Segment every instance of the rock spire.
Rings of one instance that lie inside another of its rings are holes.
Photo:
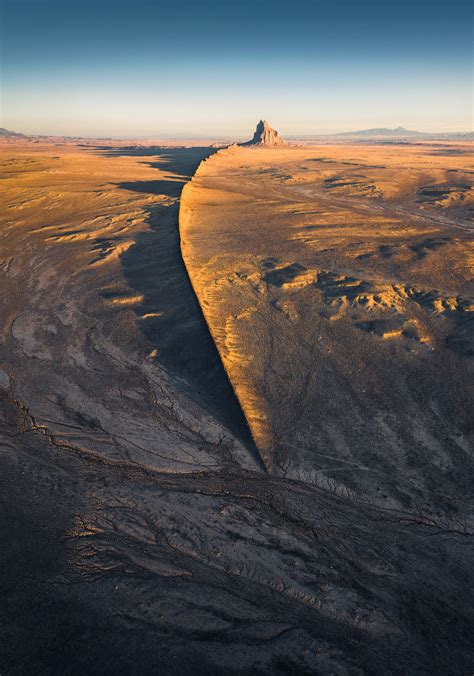
[[[260,120],[257,125],[256,130],[252,139],[244,144],[242,145],[263,145],[268,146],[281,145],[284,143],[283,139],[279,136],[278,132],[272,128],[266,120]]]

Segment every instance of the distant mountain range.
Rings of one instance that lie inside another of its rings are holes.
[[[398,127],[393,129],[389,128],[374,128],[349,132],[341,132],[333,135],[338,136],[396,136],[400,137],[415,136],[423,136],[430,135],[423,132],[408,130],[402,127]]]
[[[400,126],[395,128],[373,128],[361,130],[321,135],[309,135],[298,137],[308,139],[313,138],[315,139],[324,137],[329,138],[344,138],[357,140],[368,139],[385,139],[393,142],[418,139],[423,140],[474,140],[474,132],[422,132],[414,130],[409,130]],[[297,138],[295,136],[287,138]]]
[[[438,140],[469,141],[474,140],[474,132],[422,132],[414,130],[409,130],[401,126],[394,128],[385,128],[387,127],[365,129],[361,130],[328,134],[285,135],[288,140],[304,140],[306,143],[312,140],[331,139],[344,139],[357,141],[372,139],[382,142],[400,143],[405,141],[424,140]]]
[[[285,135],[288,140],[303,140],[307,142],[324,138],[333,139],[339,138],[342,139],[362,140],[371,138],[383,142],[402,142],[405,140],[450,140],[469,141],[474,140],[474,132],[452,132],[454,133],[442,132],[438,133],[432,132],[422,132],[414,130],[409,130],[400,126],[392,129],[384,127],[329,134]],[[25,134],[9,130],[4,128],[0,128],[0,139],[44,139],[53,138],[69,140],[79,140],[86,137],[64,136],[52,136],[29,134]],[[106,140],[112,140],[112,137],[106,137]],[[175,137],[167,136],[171,139]],[[97,136],[95,140],[99,140]]]
[[[25,135],[21,133],[11,131],[4,128],[0,128],[0,137],[25,137]]]

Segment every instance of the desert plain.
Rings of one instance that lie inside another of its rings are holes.
[[[472,147],[463,142],[349,143],[256,147],[74,141],[2,141],[0,218],[1,334],[0,360],[1,540],[1,663],[4,673],[172,673],[463,674],[472,672],[473,582],[473,283],[472,225],[474,212]]]

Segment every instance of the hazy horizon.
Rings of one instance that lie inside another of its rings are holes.
[[[1,1],[1,127],[30,134],[136,138],[145,137],[246,137],[263,116],[284,135],[326,134],[377,127],[402,127],[423,132],[464,132],[472,130],[472,28],[470,3],[458,0],[447,5],[425,0],[379,3],[367,0],[356,4],[341,0],[331,4],[319,2],[240,2],[232,6],[210,0],[183,3],[111,1],[61,3],[37,0]]]

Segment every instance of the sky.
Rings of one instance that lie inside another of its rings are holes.
[[[473,91],[472,75],[473,7],[471,0],[90,0],[0,0],[0,126],[16,131],[42,134],[139,137],[250,136],[259,118],[265,118],[284,135],[329,133],[376,127],[403,127],[425,131],[468,131],[472,129]]]

